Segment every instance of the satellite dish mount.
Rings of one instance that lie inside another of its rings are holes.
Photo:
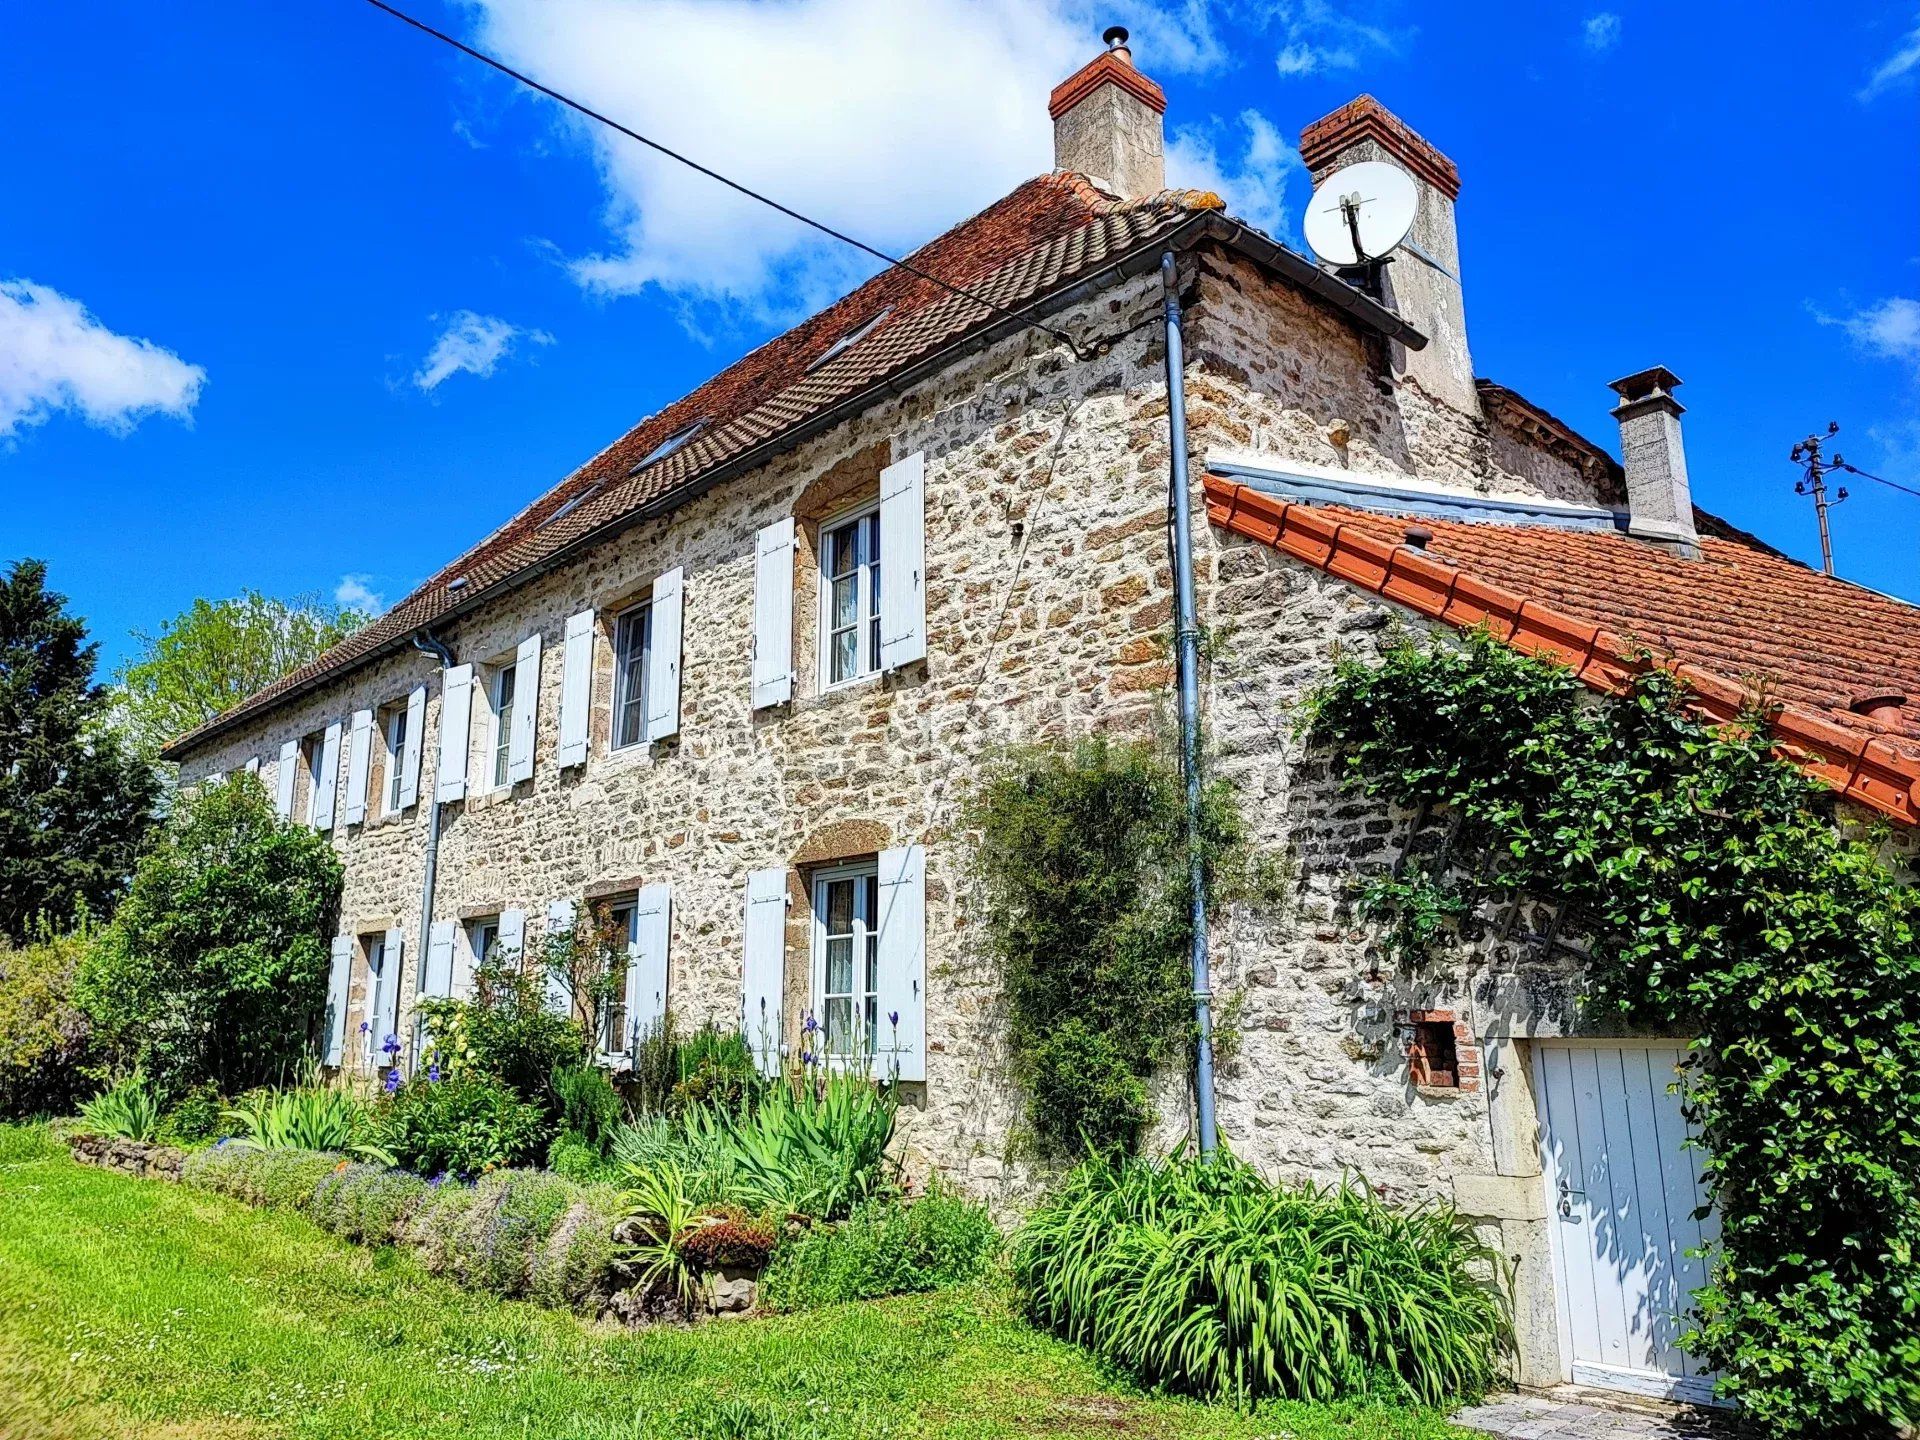
[[[1393,252],[1405,239],[1417,214],[1418,192],[1413,178],[1399,167],[1383,161],[1363,161],[1337,169],[1317,188],[1302,222],[1306,240],[1317,256],[1341,278],[1375,299],[1384,299],[1384,274]]]

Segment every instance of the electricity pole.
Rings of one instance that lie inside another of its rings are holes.
[[[1804,467],[1804,476],[1795,486],[1796,495],[1812,495],[1817,515],[1824,573],[1830,577],[1834,572],[1828,510],[1849,498],[1845,486],[1838,488],[1832,501],[1827,498],[1826,475],[1835,470],[1852,471],[1837,450],[1830,460],[1823,458],[1821,452],[1823,441],[1838,434],[1838,421],[1831,421],[1824,436],[1811,434],[1793,447],[1789,460]]]

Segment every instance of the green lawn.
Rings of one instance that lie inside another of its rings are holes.
[[[427,1276],[405,1255],[342,1244],[298,1217],[252,1210],[199,1192],[76,1166],[37,1131],[0,1127],[0,1434],[9,1437],[379,1437],[682,1437],[686,1440],[833,1440],[887,1436],[1101,1436],[1442,1437],[1456,1434],[1434,1413],[1272,1405],[1253,1414],[1139,1395],[1103,1376],[1077,1351],[1027,1329],[987,1290],[845,1306],[803,1317],[713,1323],[698,1329],[631,1334],[523,1304],[474,1295]]]

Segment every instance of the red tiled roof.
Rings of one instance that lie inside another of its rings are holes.
[[[752,352],[682,399],[647,418],[387,612],[314,661],[269,685],[221,716],[172,742],[164,753],[175,759],[194,744],[394,645],[465,606],[490,588],[532,573],[595,533],[683,492],[689,497],[718,469],[803,426],[951,344],[1004,318],[1001,313],[901,269],[889,268],[824,310]],[[1016,310],[1170,233],[1186,221],[1222,208],[1219,198],[1206,192],[1170,191],[1139,201],[1114,200],[1074,173],[1056,172],[1032,180],[909,256],[913,267]],[[700,420],[706,421],[694,440],[636,474],[633,467],[667,438]],[[835,341],[885,310],[885,316],[859,343],[810,370]],[[583,503],[557,519],[555,513],[583,494]],[[450,593],[447,582],[464,575],[465,586]]]
[[[1735,718],[1756,690],[1782,707],[1774,723],[1782,752],[1850,797],[1910,824],[1920,823],[1920,609],[1824,575],[1733,535],[1702,533],[1700,558],[1692,560],[1616,532],[1418,518],[1432,537],[1423,551],[1404,544],[1409,519],[1373,510],[1290,502],[1215,475],[1205,479],[1209,520],[1425,615],[1465,629],[1485,622],[1516,647],[1564,659],[1595,688],[1617,692],[1634,669],[1633,653],[1644,648],[1670,661],[1692,685],[1701,709],[1718,720]],[[1852,711],[1854,700],[1893,692],[1907,697],[1891,725]]]

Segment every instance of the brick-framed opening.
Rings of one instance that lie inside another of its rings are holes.
[[[1416,1009],[1403,1012],[1400,1023],[1410,1082],[1419,1090],[1479,1091],[1482,1072],[1482,1051],[1469,1026],[1450,1009]]]

